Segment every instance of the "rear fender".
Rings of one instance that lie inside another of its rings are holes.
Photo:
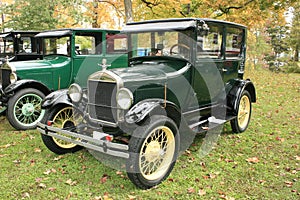
[[[236,115],[237,115],[237,111],[240,99],[243,91],[246,90],[250,93],[251,97],[251,102],[255,103],[256,101],[256,91],[254,85],[249,79],[246,80],[235,80],[229,84],[229,86],[227,89],[227,101],[228,111],[233,114]]]

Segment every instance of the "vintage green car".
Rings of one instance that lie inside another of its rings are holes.
[[[37,60],[10,62],[3,63],[0,68],[0,106],[7,108],[6,111],[7,119],[14,128],[22,130],[35,128],[38,121],[43,118],[45,111],[41,109],[40,104],[43,98],[51,92],[59,89],[68,88],[72,83],[76,82],[85,88],[88,75],[102,68],[98,65],[104,57],[111,63],[112,67],[121,67],[127,60],[127,55],[123,53],[127,51],[126,36],[119,35],[117,30],[91,29],[61,29],[56,30],[41,32],[34,37],[40,39],[42,43],[43,48],[40,53],[43,55],[43,59]]]
[[[18,61],[39,59],[43,56],[38,53],[40,48],[41,48],[38,41],[38,38],[33,37],[40,32],[36,31],[25,31],[19,30],[21,31],[12,31],[8,32],[0,33],[0,65],[2,64],[3,60],[16,61]]]
[[[167,178],[174,166],[180,151],[186,150],[193,141],[195,134],[215,130],[226,122],[230,120],[233,132],[238,133],[243,132],[247,129],[250,119],[252,102],[256,102],[256,94],[254,85],[249,79],[243,80],[246,55],[246,36],[247,30],[245,26],[229,22],[207,19],[167,19],[130,23],[122,30],[127,33],[129,54],[128,65],[117,69],[107,69],[104,64],[104,69],[89,76],[87,84],[87,90],[83,90],[78,84],[72,84],[65,95],[51,95],[45,98],[43,105],[48,113],[42,122],[38,123],[38,129],[41,133],[44,144],[53,152],[59,154],[78,151],[81,147],[86,147],[94,157],[104,162],[108,162],[111,167],[124,166],[129,178],[136,186],[145,189],[155,186]],[[60,105],[73,106],[73,118],[62,123]]]

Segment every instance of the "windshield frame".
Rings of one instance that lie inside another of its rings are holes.
[[[42,51],[43,56],[47,56],[58,55],[64,56],[71,57],[71,50],[72,44],[71,46],[72,39],[71,35],[57,35],[59,36],[45,37],[41,37],[43,46]],[[62,42],[64,43],[61,43]],[[62,46],[59,46],[60,45]]]
[[[193,53],[194,53],[193,49],[195,44],[196,32],[194,27],[190,27],[186,29],[174,30],[166,29],[168,30],[157,30],[139,31],[127,32],[128,36],[128,54],[129,60],[139,58],[152,56],[156,57],[158,56],[162,56],[182,58],[192,63],[194,57]],[[175,39],[171,37],[173,34],[177,35]],[[176,48],[178,52],[170,52]],[[171,48],[174,46],[172,50]]]

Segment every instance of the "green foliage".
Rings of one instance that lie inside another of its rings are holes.
[[[291,73],[300,73],[300,62],[291,61],[289,62],[288,63],[286,67],[284,67],[284,72]]]
[[[15,30],[47,30],[52,29],[63,26],[68,26],[78,24],[82,17],[80,10],[80,4],[81,0],[42,0],[44,1],[36,0],[15,0],[15,3],[7,6],[2,9],[7,19],[4,24],[4,28],[11,28]]]
[[[247,71],[246,78],[251,78],[256,87],[258,100],[253,106],[252,118],[248,130],[241,134],[232,134],[230,127],[226,124],[223,133],[212,151],[206,157],[200,157],[199,155],[203,139],[202,135],[197,136],[190,148],[179,157],[174,169],[168,179],[158,186],[148,190],[139,190],[128,179],[125,172],[114,170],[102,164],[95,159],[85,150],[76,153],[59,156],[52,153],[44,146],[37,131],[16,131],[12,128],[4,117],[0,117],[0,183],[1,187],[0,194],[0,199],[88,199],[92,200],[107,199],[117,200],[122,199],[236,199],[299,199],[300,193],[299,167],[300,163],[299,147],[300,135],[300,110],[295,108],[299,107],[300,98],[299,87],[300,89],[299,74],[273,73],[267,70],[258,69],[254,71]]]

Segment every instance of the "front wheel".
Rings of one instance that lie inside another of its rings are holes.
[[[239,98],[238,108],[237,106],[238,112],[238,113],[236,118],[230,121],[231,122],[231,126],[234,133],[239,133],[244,132],[247,128],[249,124],[251,116],[252,105],[251,104],[251,97],[249,92],[245,90],[242,93],[240,100]]]
[[[72,107],[68,106],[57,106],[48,110],[45,116],[41,122],[46,125],[48,121],[52,121],[52,126],[64,129],[75,129],[79,122],[82,121],[82,116],[74,111]],[[84,147],[56,138],[47,135],[41,134],[42,139],[44,143],[47,147],[48,149],[57,154],[61,154],[72,153],[80,150]]]
[[[157,116],[153,116],[145,121],[142,126],[137,127],[133,133],[131,138],[129,142],[129,147],[130,157],[126,164],[127,170],[127,174],[130,180],[138,187],[143,189],[147,189],[152,187],[160,183],[168,177],[174,166],[178,155],[179,144],[179,140],[178,129],[174,121],[169,118],[164,116]]]
[[[36,89],[30,88],[26,88],[28,89],[23,89],[16,92],[14,96],[9,99],[8,104],[7,110],[6,112],[7,118],[10,123],[15,129],[22,130],[32,129],[36,128],[37,122],[39,122],[43,117],[45,112],[41,107],[41,103],[43,99],[45,96],[42,92]]]

